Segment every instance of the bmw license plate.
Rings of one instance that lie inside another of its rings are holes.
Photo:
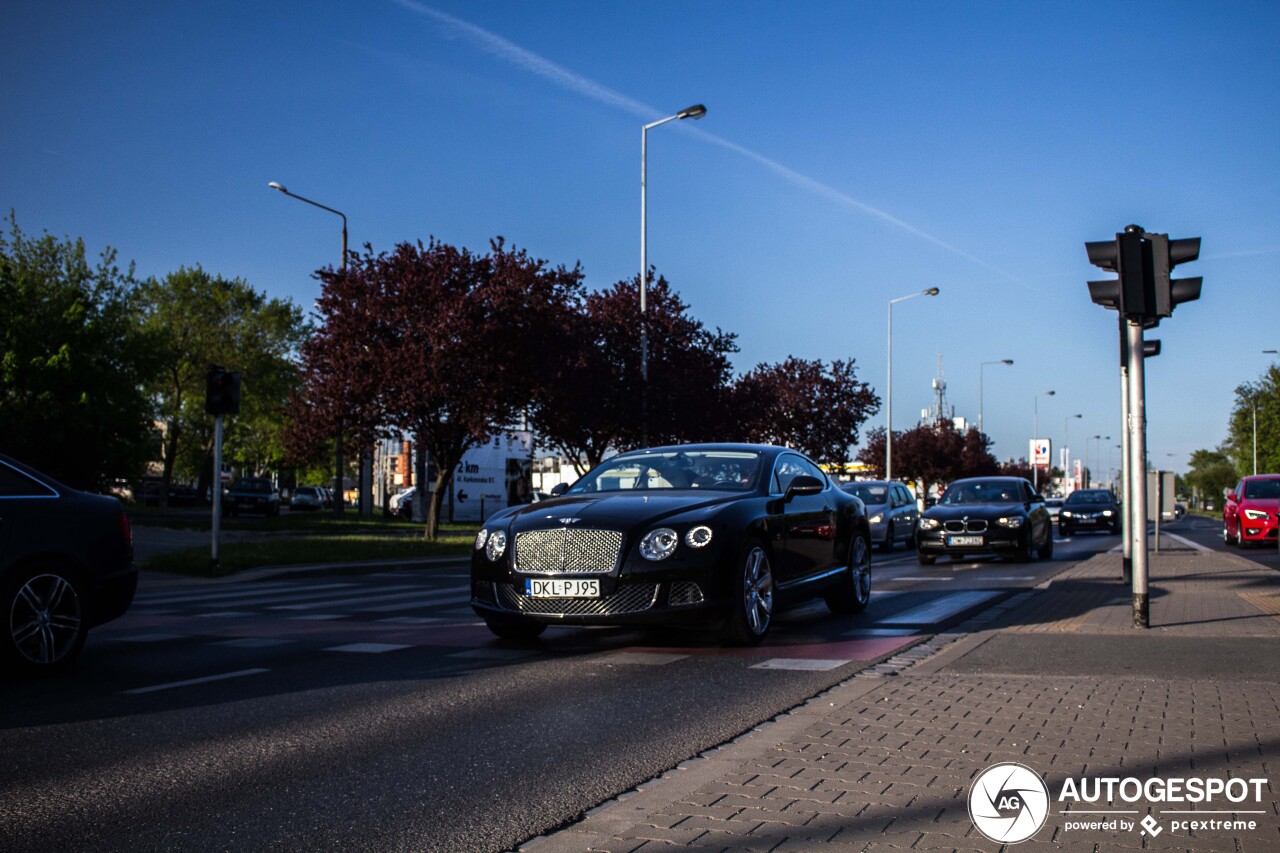
[[[947,540],[947,544],[951,546],[979,546],[983,545],[983,537],[976,535],[950,535]]]
[[[599,579],[530,579],[526,579],[525,590],[527,596],[534,598],[600,598]]]

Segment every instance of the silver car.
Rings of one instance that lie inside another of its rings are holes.
[[[841,489],[863,501],[869,518],[872,541],[886,550],[892,550],[898,543],[913,544],[919,513],[915,498],[905,486],[899,483],[883,481],[858,481],[841,484]]]

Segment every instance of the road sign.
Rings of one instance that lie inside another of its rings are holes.
[[[1033,467],[1049,467],[1051,458],[1051,443],[1049,439],[1032,439],[1030,445],[1030,454]]]

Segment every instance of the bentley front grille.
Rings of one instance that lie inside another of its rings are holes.
[[[535,598],[519,593],[512,584],[497,584],[498,602],[506,609],[527,613],[557,615],[594,615],[605,616],[635,613],[649,609],[657,600],[658,584],[629,584],[620,586],[615,593],[597,598],[575,598],[563,599]]]
[[[514,561],[516,571],[528,574],[555,574],[564,573],[587,574],[606,574],[612,572],[617,565],[622,545],[622,532],[613,530],[567,528],[533,531],[518,533],[515,540]]]
[[[980,519],[974,520],[949,520],[944,523],[944,528],[947,533],[981,533],[987,530],[988,524],[986,520]]]

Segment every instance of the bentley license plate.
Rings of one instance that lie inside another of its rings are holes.
[[[536,579],[528,578],[526,582],[526,595],[533,598],[600,598],[599,579]]]
[[[953,535],[948,537],[947,544],[951,546],[982,546],[984,537],[975,535]]]

